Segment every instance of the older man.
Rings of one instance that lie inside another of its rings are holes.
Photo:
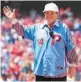
[[[59,11],[58,6],[54,3],[49,3],[47,4],[46,4],[43,13],[44,11],[44,14],[46,21],[45,23],[30,25],[32,26],[28,26],[24,28],[22,27],[24,26],[19,25],[15,16],[14,10],[13,12],[12,12],[9,7],[4,7],[3,10],[4,14],[11,20],[14,28],[18,33],[20,35],[24,37],[24,38],[28,38],[32,40],[33,42],[35,53],[34,72],[36,76],[36,80],[39,81],[64,81],[66,80],[67,72],[67,60],[68,60],[70,68],[69,71],[69,76],[71,77],[75,74],[76,70],[75,72],[75,67],[77,63],[78,56],[77,56],[75,51],[75,47],[72,41],[71,37],[70,32],[66,24],[62,23],[63,22],[56,20],[58,19]]]

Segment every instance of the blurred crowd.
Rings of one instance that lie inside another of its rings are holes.
[[[0,80],[3,81],[25,81],[34,82],[35,80],[35,74],[34,76],[33,72],[34,56],[33,43],[32,41],[27,39],[23,39],[22,37],[18,35],[16,31],[12,28],[12,24],[10,20],[8,20],[4,15],[1,19],[1,26],[0,41],[1,53],[0,57],[1,61],[0,71],[1,70]],[[77,71],[77,73],[75,77],[76,80],[81,81],[81,18],[75,15],[72,11],[70,7],[66,7],[68,8],[63,9],[65,8],[60,8],[60,12],[59,15],[60,13],[59,20],[60,20],[68,25],[69,28],[71,32],[73,41],[76,46],[76,51],[79,56],[78,64],[76,69]],[[15,11],[15,13],[19,23],[22,25],[31,25],[37,23],[42,23],[44,21],[44,17],[35,10],[34,9],[30,11],[28,16],[23,16],[18,10],[17,8]]]

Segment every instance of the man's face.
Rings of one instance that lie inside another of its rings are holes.
[[[58,17],[58,13],[53,11],[46,11],[45,13],[44,11],[45,18],[47,21],[47,22],[49,25],[54,23],[54,20],[55,22]]]

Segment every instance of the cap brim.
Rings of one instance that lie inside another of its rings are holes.
[[[52,11],[54,10],[43,10],[43,12]]]

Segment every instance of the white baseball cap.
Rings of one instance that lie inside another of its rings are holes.
[[[51,2],[51,3],[46,4],[43,12],[50,11],[59,12],[58,6],[54,3]]]

